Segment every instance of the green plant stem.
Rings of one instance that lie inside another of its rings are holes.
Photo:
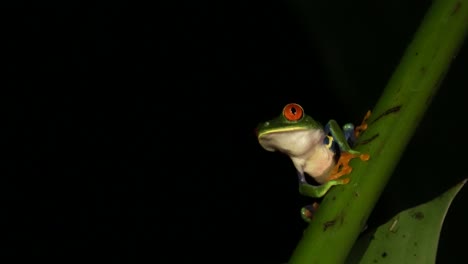
[[[368,129],[361,137],[356,150],[370,154],[370,160],[366,162],[357,159],[350,162],[353,169],[350,184],[334,187],[323,200],[318,211],[311,224],[307,227],[301,240],[290,258],[289,264],[308,263],[343,263],[366,222],[373,208],[420,121],[450,66],[451,61],[456,55],[468,31],[468,0],[435,0],[429,9],[413,39],[372,112]]]

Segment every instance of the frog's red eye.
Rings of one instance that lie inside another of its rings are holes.
[[[303,114],[303,108],[299,105],[294,103],[290,103],[285,106],[283,110],[283,114],[286,119],[290,121],[296,121],[302,118]]]

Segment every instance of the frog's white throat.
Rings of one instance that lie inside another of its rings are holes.
[[[263,148],[269,151],[277,151],[282,152],[290,156],[300,156],[305,154],[318,145],[322,145],[324,137],[324,132],[320,129],[304,129],[300,130],[279,132],[275,132],[264,135],[260,137],[259,142]]]
[[[306,173],[314,178],[319,183],[325,183],[331,170],[335,164],[334,159],[334,153],[328,148],[323,143],[325,135],[322,129],[308,129],[306,130],[302,130],[272,133],[262,136],[259,141],[263,148],[269,151],[279,151],[286,154],[290,157],[296,168],[300,173]]]

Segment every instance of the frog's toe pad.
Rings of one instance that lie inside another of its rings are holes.
[[[359,156],[362,161],[366,161],[370,159],[370,155],[368,154],[362,154]]]
[[[342,184],[348,184],[350,182],[350,178],[345,178],[341,179]]]

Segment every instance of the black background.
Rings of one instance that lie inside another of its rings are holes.
[[[4,9],[9,18],[4,32],[6,76],[3,86],[9,91],[22,91],[22,96],[5,96],[0,98],[2,166],[3,236],[2,257],[19,261],[29,258],[63,262],[96,260],[115,263],[138,262],[176,263],[185,260],[210,262],[279,263],[286,262],[306,226],[299,217],[299,208],[309,201],[297,194],[297,181],[292,163],[283,155],[268,153],[258,145],[253,130],[258,122],[277,116],[286,103],[299,102],[309,114],[322,123],[333,117],[340,123],[360,121],[365,112],[373,107],[431,1],[349,1],[305,1],[183,2],[168,4],[146,4],[127,1],[97,1],[90,3],[75,1],[25,3],[19,0]],[[369,220],[370,228],[383,223],[397,212],[430,200],[466,177],[465,152],[468,146],[465,134],[468,48],[464,44]],[[463,188],[452,204],[442,230],[437,263],[460,263],[467,259],[465,252],[467,191]]]

